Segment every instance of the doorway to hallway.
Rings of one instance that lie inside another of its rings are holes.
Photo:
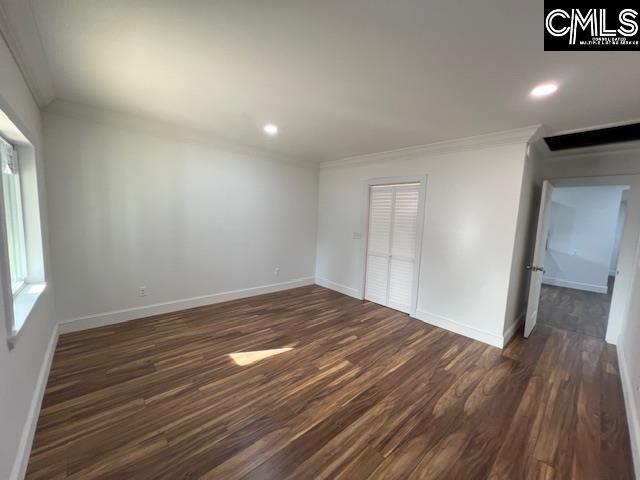
[[[537,316],[538,323],[602,339],[606,336],[609,316],[618,268],[618,260],[626,216],[629,186],[610,186],[553,187],[548,205],[548,226],[544,243],[544,259]]]

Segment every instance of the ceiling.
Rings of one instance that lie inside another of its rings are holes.
[[[46,57],[56,98],[130,113],[209,132],[223,138],[311,162],[334,159],[541,124],[555,132],[640,118],[640,60],[637,53],[543,52],[543,0],[305,0],[201,0],[31,0],[32,9]],[[556,95],[534,101],[527,94],[537,84],[551,79],[561,85]],[[279,136],[265,137],[261,127],[270,121],[281,127]]]

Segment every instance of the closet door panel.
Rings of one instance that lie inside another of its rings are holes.
[[[414,262],[392,258],[390,266],[389,283],[389,295],[388,306],[406,313],[410,312],[413,288]]]
[[[372,187],[370,193],[370,205],[368,243],[368,252],[387,255],[390,250],[392,213],[393,209],[393,189],[388,187]]]
[[[388,306],[404,312],[409,313],[411,308],[414,280],[414,272],[417,236],[419,193],[419,185],[408,185],[395,187],[392,223],[392,239],[389,281]]]
[[[392,256],[396,256],[406,259],[413,259],[415,255],[416,245],[417,222],[419,191],[417,187],[412,188],[400,187],[396,190],[393,223],[393,241],[391,251]]]
[[[367,264],[365,299],[383,305],[387,305],[388,289],[389,284],[388,280],[389,270],[389,258],[380,256],[370,255],[369,254]]]
[[[390,187],[370,187],[369,223],[365,287],[365,299],[387,306],[388,295],[389,255],[390,253],[394,190]]]

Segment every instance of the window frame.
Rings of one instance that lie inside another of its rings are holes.
[[[0,131],[0,146],[3,151],[0,172],[0,247],[0,291],[5,317],[6,341],[10,351],[15,347],[39,300],[47,287],[43,250],[44,244],[39,199],[37,150],[29,139],[23,135],[4,112],[0,111],[0,124],[4,129]],[[8,202],[5,202],[5,184],[11,191]],[[6,145],[10,146],[8,152],[10,157],[5,156]],[[19,273],[15,272],[15,264],[20,265]],[[18,262],[12,261],[13,256],[18,258]],[[12,275],[12,264],[14,264],[14,274]],[[16,222],[19,228],[13,228]],[[10,249],[10,238],[13,244]],[[20,246],[16,251],[15,245]],[[13,242],[14,237],[19,240]]]
[[[8,149],[16,158],[16,171],[9,174],[0,172],[2,176],[3,213],[7,242],[8,263],[11,295],[15,298],[20,294],[27,284],[28,273],[27,242],[25,232],[25,223],[23,203],[22,180],[20,168],[20,161],[16,147],[0,135],[0,156],[6,155]],[[9,222],[14,222],[10,235]],[[14,248],[8,248],[11,243]],[[6,177],[13,177],[8,180]],[[8,188],[11,192],[7,193]]]

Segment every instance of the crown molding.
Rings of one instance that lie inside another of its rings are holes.
[[[288,163],[299,167],[317,169],[317,164],[306,158],[300,158],[272,152],[228,139],[217,135],[213,132],[206,131],[170,123],[155,119],[132,114],[125,112],[115,111],[78,103],[60,100],[56,100],[42,110],[47,115],[56,115],[100,124],[128,132],[137,132],[162,138],[166,138],[189,144],[204,145],[212,147],[222,151],[248,156],[256,157],[266,160]]]
[[[344,158],[339,160],[320,162],[320,168],[328,168],[370,163],[375,163],[421,156],[435,156],[464,151],[518,144],[527,145],[530,141],[541,138],[545,130],[542,124],[511,130],[429,144],[409,147],[393,150]]]
[[[7,0],[0,0],[0,33],[11,53],[37,105],[42,108],[54,100],[56,96],[52,77],[48,61],[40,36],[30,1],[11,2]]]

